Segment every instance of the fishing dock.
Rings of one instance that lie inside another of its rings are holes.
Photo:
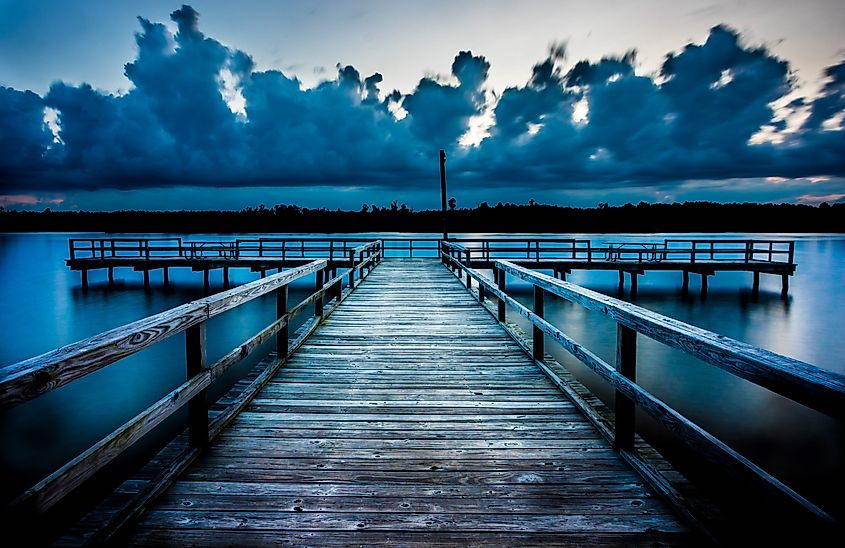
[[[491,269],[497,260],[507,260],[524,267],[553,272],[555,277],[565,280],[571,270],[594,270],[617,271],[619,276],[619,291],[623,291],[627,272],[631,296],[636,296],[639,276],[649,271],[676,271],[681,273],[684,292],[688,291],[691,273],[699,276],[701,296],[706,296],[709,277],[721,271],[739,271],[752,273],[752,291],[758,294],[761,274],[780,276],[783,297],[788,293],[789,279],[795,272],[794,241],[783,240],[691,239],[667,239],[657,242],[606,242],[596,245],[588,239],[570,239],[452,238],[450,253],[458,253],[468,266],[479,269]],[[205,241],[187,241],[177,238],[101,238],[69,239],[68,267],[81,272],[82,287],[88,287],[88,271],[107,269],[109,283],[114,284],[114,269],[122,267],[142,272],[145,287],[150,288],[150,272],[161,271],[163,284],[168,285],[170,268],[186,267],[202,273],[206,289],[210,288],[210,271],[221,270],[224,289],[230,286],[229,269],[246,268],[264,275],[269,271],[299,266],[314,258],[325,258],[332,270],[347,268],[365,253],[367,241],[360,238],[263,238]],[[397,256],[438,258],[441,240],[435,238],[379,238],[386,257]]]
[[[758,531],[739,528],[735,517],[725,516],[678,470],[639,436],[636,416],[644,413],[671,432],[686,447],[781,509],[810,539],[841,530],[838,520],[637,384],[637,339],[648,337],[840,421],[845,417],[845,377],[696,327],[565,281],[565,273],[577,268],[615,270],[637,276],[648,270],[674,270],[706,276],[720,269],[790,277],[795,271],[792,243],[668,241],[639,248],[613,242],[598,248],[577,240],[403,240],[254,239],[198,245],[177,240],[71,240],[68,266],[87,277],[87,270],[126,267],[146,273],[180,266],[200,271],[245,267],[262,274],[259,278],[30,359],[0,370],[0,409],[18,406],[173,336],[184,336],[185,383],[16,498],[5,511],[7,531],[51,521],[66,499],[87,488],[110,463],[166,419],[187,407],[186,428],[106,497],[49,540],[64,546],[101,544],[254,546],[281,543],[299,546],[366,545],[698,545],[757,538]],[[214,362],[207,360],[205,322],[256,298],[275,298],[276,314],[273,322]],[[560,298],[617,322],[617,358],[610,364],[544,318],[545,302]],[[614,405],[604,405],[546,351],[551,344],[560,345],[615,389]],[[273,346],[256,367],[215,402],[208,399],[208,389],[225,371],[267,343]],[[508,293],[509,281],[517,279],[533,288],[533,306],[526,306]],[[289,303],[290,283],[313,278],[314,290],[298,303]],[[305,314],[306,322],[292,333],[291,319]],[[526,334],[513,320],[518,317],[530,326]]]

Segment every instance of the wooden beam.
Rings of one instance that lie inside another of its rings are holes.
[[[542,330],[535,326],[533,329],[532,343],[533,355],[535,359],[542,360],[545,354],[544,343],[544,334]],[[537,286],[533,286],[534,296],[534,314],[541,318],[544,316],[544,290]],[[471,279],[469,275],[467,279]]]
[[[280,359],[285,359],[287,356],[288,348],[289,328],[287,323],[278,331],[276,345],[276,352]],[[288,286],[286,285],[277,290],[276,318],[280,319],[287,315],[288,311]]]
[[[186,343],[186,375],[188,380],[200,375],[207,375],[206,336],[206,323],[202,322],[188,328],[185,333]],[[189,439],[192,446],[203,448],[208,445],[208,410],[207,391],[203,389],[192,396],[188,404],[188,417]]]
[[[615,392],[615,425],[614,448],[618,450],[633,448],[635,435],[635,407],[634,402],[618,389]],[[618,323],[617,328],[617,341],[616,370],[622,375],[633,383],[636,383],[636,331]]]
[[[714,333],[609,296],[529,270],[506,261],[496,261],[496,267],[524,280],[539,285],[549,292],[594,311],[599,311],[617,322],[670,347],[679,349],[697,358],[835,418],[845,419],[845,376]]]
[[[137,352],[203,321],[284,286],[293,281],[325,267],[326,260],[317,260],[300,267],[186,304],[88,338],[6,367],[0,370],[0,409],[14,406],[57,388]]]
[[[497,283],[498,289],[501,293],[505,293],[506,289],[506,275],[504,270],[498,269],[494,269],[497,273]],[[506,301],[500,296],[498,300],[498,321],[504,323],[506,322]]]

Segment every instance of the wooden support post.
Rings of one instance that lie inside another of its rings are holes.
[[[229,268],[227,267],[223,267],[223,273],[224,289],[228,289],[230,287],[229,272]]]
[[[209,273],[209,269],[205,269],[204,271],[203,269],[204,281],[204,287],[205,291],[208,291],[210,287]]]
[[[260,269],[260,278],[265,278],[266,276],[266,269]]]
[[[498,321],[504,323],[506,322],[506,302],[502,299],[498,299]],[[506,290],[506,275],[504,271],[498,271],[497,282],[498,289],[503,292],[507,291]],[[495,266],[493,271],[496,271]]]
[[[324,270],[318,270],[315,274],[315,291],[319,291],[323,288],[324,282]],[[323,304],[324,300],[322,296],[315,300],[314,311],[315,316],[319,317],[323,317]]]
[[[163,283],[166,288],[169,284],[169,268],[164,266],[163,271]]]
[[[619,272],[619,276],[618,293],[623,295],[624,291],[624,271],[620,270]]]
[[[781,294],[784,299],[787,295],[789,290],[789,275],[787,274],[782,274],[782,290]]]
[[[87,269],[83,269],[82,271],[81,269],[81,284],[83,289],[88,289],[88,271]]]
[[[635,428],[635,403],[617,389],[615,395],[615,425],[614,448],[618,450],[625,449],[630,449],[634,448]],[[632,381],[636,381],[636,331],[618,323],[617,328],[617,345],[616,368],[619,373]]]
[[[759,294],[760,278],[760,271],[754,271],[753,273],[752,294],[756,298]]]
[[[629,274],[631,282],[630,285],[630,296],[634,299],[637,295],[638,283],[638,279],[639,273],[632,270]]]
[[[108,282],[110,287],[114,285],[114,267],[109,267],[108,270]]]
[[[544,333],[540,328],[535,325],[533,328],[532,343],[532,352],[534,359],[542,361],[544,356]],[[535,285],[533,289],[534,291],[534,313],[542,319],[544,316],[544,291],[542,288]]]
[[[701,272],[701,299],[706,298],[708,289],[708,278],[709,274],[706,272]]]
[[[188,403],[188,416],[189,442],[196,447],[206,447],[208,443],[208,406],[206,389],[194,395]],[[206,330],[205,321],[197,325],[190,327],[186,330],[186,377],[190,379],[203,372],[206,368]]]
[[[685,270],[682,273],[682,291],[685,296],[688,292],[689,286],[689,271]]]
[[[479,284],[479,290],[478,288],[479,296],[479,301],[483,304],[485,300],[486,296],[486,289],[484,285],[480,283]]]
[[[342,296],[342,289],[343,285],[342,280],[338,280],[334,286],[334,293],[337,303],[339,304],[341,300]],[[332,278],[336,277],[336,268],[334,270]]]
[[[289,322],[278,331],[276,339],[276,348],[277,354],[280,359],[286,359],[288,354]],[[276,314],[277,320],[288,313],[288,286],[286,285],[277,290]]]
[[[144,285],[145,289],[149,289],[150,288],[150,284],[149,269],[145,269],[143,272]]]
[[[560,278],[562,281],[566,281],[567,271],[565,270],[561,270],[560,273]]]
[[[465,253],[465,263],[467,268],[471,267],[470,257],[470,253],[468,249]],[[472,286],[472,279],[468,272],[466,272],[466,285],[469,290]]]

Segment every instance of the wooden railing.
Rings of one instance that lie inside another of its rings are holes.
[[[32,516],[48,510],[168,417],[187,404],[190,447],[160,480],[160,484],[181,471],[240,411],[276,372],[287,357],[319,324],[324,315],[324,301],[344,298],[343,287],[347,279],[351,291],[356,285],[356,275],[364,276],[382,259],[382,243],[377,241],[351,249],[354,260],[351,267],[339,272],[322,259],[248,283],[242,286],[191,302],[97,335],[4,368],[0,372],[0,409],[14,407],[92,373],[176,334],[185,332],[187,381],[96,444],[19,496],[7,511]],[[206,321],[254,299],[275,292],[276,296],[276,320],[212,364],[206,364]],[[278,358],[238,398],[209,424],[206,393],[213,380],[275,336]],[[288,305],[288,284],[311,274],[316,274],[316,290],[294,307]],[[292,318],[314,305],[314,316],[294,342],[289,341],[289,326]]]
[[[526,239],[496,238],[455,238],[448,242],[463,246],[471,260],[493,261],[504,259],[524,261],[567,260],[590,263],[596,261],[629,262],[652,262],[669,261],[695,263],[704,261],[769,262],[794,263],[794,241],[785,240],[671,239],[655,242],[617,242],[611,241],[595,244],[587,239],[548,238]],[[326,258],[330,260],[346,259],[350,250],[365,242],[366,238],[328,238],[314,237],[292,238],[267,238],[185,242],[180,238],[129,238],[69,239],[69,258],[149,257],[225,258],[238,259],[270,257],[288,259]],[[408,257],[421,256],[438,257],[440,238],[387,237],[379,238],[387,255]]]
[[[325,258],[331,260],[347,260],[350,252],[370,242],[369,238],[335,238],[315,237],[293,238],[254,238],[230,240],[198,241],[184,241],[181,237],[168,238],[69,238],[69,259],[126,257],[135,258],[167,257],[244,259],[255,258],[306,259]],[[388,237],[378,239],[385,254],[407,257],[424,256],[435,258],[439,255],[439,238]]]
[[[794,241],[784,240],[720,240],[706,239],[688,240],[666,239],[661,242],[622,242],[608,241],[598,245],[586,239],[486,239],[460,238],[448,242],[460,246],[461,251],[471,264],[473,260],[487,262],[507,259],[521,261],[576,261],[589,263],[601,261],[642,263],[668,261],[693,263],[705,261],[760,262],[780,262],[787,264],[794,264]]]
[[[500,322],[506,323],[506,308],[510,306],[533,325],[532,354],[537,364],[562,388],[564,384],[544,362],[544,342],[547,335],[616,389],[615,431],[604,433],[611,438],[616,448],[634,458],[635,406],[639,407],[665,427],[672,434],[704,458],[756,483],[759,487],[827,524],[833,524],[831,516],[646,390],[636,382],[636,356],[637,334],[644,335],[820,412],[840,420],[845,419],[845,377],[800,361],[740,342],[628,303],[505,261],[495,261],[493,282],[463,261],[467,251],[464,246],[444,242],[441,259],[459,275],[464,274],[468,288],[476,281],[479,286],[478,298],[482,301],[491,296],[498,300],[497,315]],[[607,316],[617,323],[617,355],[615,368],[544,319],[544,296],[547,292]],[[533,286],[534,306],[532,311],[506,293],[506,275],[517,277]]]

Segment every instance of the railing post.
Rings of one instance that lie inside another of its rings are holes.
[[[470,254],[470,250],[466,248],[465,253],[466,267],[471,268]],[[469,273],[470,272],[466,272],[466,286],[469,290],[472,286],[472,279]]]
[[[350,270],[348,279],[349,281],[349,285],[350,289],[354,289],[355,281],[355,250],[351,249],[349,253],[350,263]]]
[[[544,355],[544,332],[534,324],[533,329],[532,343],[533,355],[535,360],[543,361]],[[540,287],[535,285],[533,288],[534,292],[534,314],[543,319],[544,315],[544,290]]]
[[[614,448],[618,450],[633,448],[635,435],[635,403],[620,391],[615,390],[615,425]],[[617,345],[616,368],[621,375],[635,382],[636,378],[636,331],[621,324],[617,324]]]
[[[324,283],[324,278],[325,270],[321,269],[316,271],[315,276],[315,291],[319,291],[322,290]],[[322,295],[315,300],[314,311],[315,316],[319,317],[323,317],[323,306],[324,300]]]
[[[289,326],[289,321],[277,332],[276,343],[276,349],[278,357],[283,360],[287,358],[288,352]],[[288,313],[288,285],[285,285],[278,289],[276,295],[277,297],[276,316],[278,320]]]
[[[691,263],[695,263],[696,261],[696,243],[695,241],[691,241]]]
[[[788,245],[789,245],[788,250],[788,260],[789,264],[793,264],[794,262],[794,255],[795,241],[790,241]]]
[[[208,413],[207,390],[205,389],[191,398],[188,404],[189,441],[192,446],[204,448],[208,445]],[[186,331],[186,377],[190,379],[202,373],[206,368],[206,325],[204,321],[194,326],[189,327]]]
[[[497,270],[494,265],[494,272],[498,272],[497,277],[497,285],[499,290],[504,293],[506,289],[506,275],[504,270]],[[499,298],[497,307],[498,309],[498,321],[504,323],[506,322],[506,303],[503,299]]]

